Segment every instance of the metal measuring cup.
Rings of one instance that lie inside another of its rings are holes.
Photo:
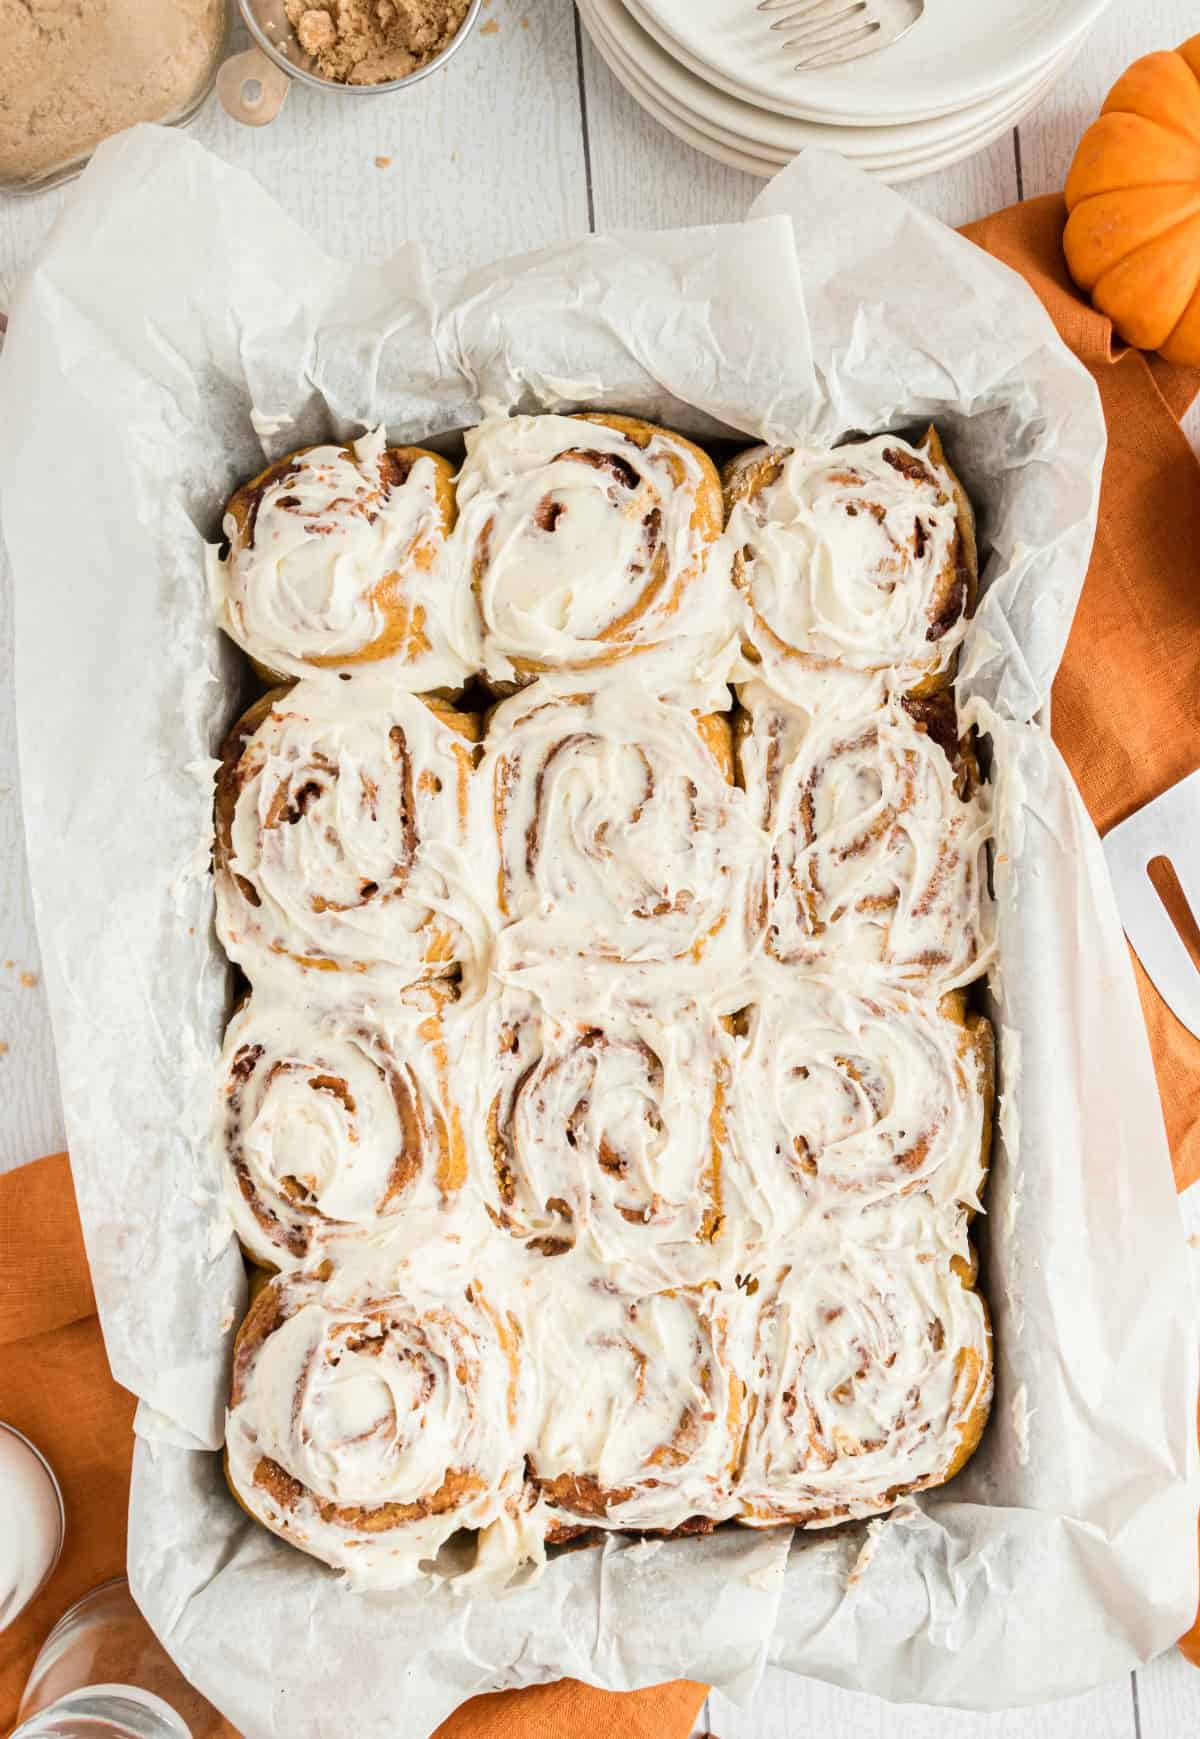
[[[256,45],[226,60],[217,74],[216,91],[226,111],[235,119],[252,127],[270,124],[280,112],[293,82],[356,97],[405,90],[447,64],[473,29],[483,0],[473,0],[458,32],[439,54],[403,78],[375,84],[352,85],[322,77],[312,56],[304,50],[287,16],[284,0],[239,0],[241,14]]]

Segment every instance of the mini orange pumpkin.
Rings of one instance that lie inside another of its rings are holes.
[[[1069,215],[1063,242],[1070,273],[1127,343],[1143,349],[1156,349],[1170,361],[1200,366],[1200,34],[1173,51],[1153,53],[1135,62],[1110,90],[1098,119],[1083,134],[1067,179],[1066,198]]]

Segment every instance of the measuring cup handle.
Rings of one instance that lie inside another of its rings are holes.
[[[288,95],[291,80],[262,50],[253,47],[228,58],[219,69],[216,81],[216,90],[220,101],[228,114],[238,122],[255,127],[268,125],[278,116]]]

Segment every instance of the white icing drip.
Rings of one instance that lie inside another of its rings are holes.
[[[733,1122],[735,1145],[771,1207],[773,1236],[786,1238],[811,1215],[822,1216],[831,1205],[868,1205],[921,1189],[940,1202],[978,1208],[983,1179],[985,1067],[967,1030],[930,1001],[882,988],[863,993],[831,983],[796,977],[787,990],[770,995],[752,1010],[748,1036],[734,1069]]]
[[[747,781],[770,837],[769,862],[760,898],[767,955],[787,966],[856,968],[871,976],[942,989],[969,982],[986,970],[992,951],[990,904],[986,897],[986,846],[993,833],[985,793],[959,797],[953,767],[931,735],[917,728],[897,698],[867,713],[807,715],[772,701],[758,684],[743,693],[753,724],[741,752]]]
[[[887,1507],[898,1488],[935,1482],[944,1476],[963,1434],[991,1400],[991,1369],[986,1313],[978,1294],[964,1286],[952,1263],[967,1259],[965,1230],[918,1196],[868,1211],[850,1228],[831,1222],[826,1250],[799,1250],[766,1291],[758,1322],[752,1381],[758,1402],[751,1422],[740,1489],[743,1519],[759,1524],[794,1517],[812,1526],[876,1513]]]
[[[370,1237],[385,1230],[394,1216],[436,1203],[460,1188],[466,1171],[460,1113],[463,1022],[449,991],[435,985],[408,990],[382,1014],[353,1004],[317,1010],[284,996],[256,992],[231,1023],[225,1036],[218,1132],[229,1206],[239,1238],[254,1259],[267,1266],[291,1267],[328,1239]]]
[[[548,699],[535,688],[504,703],[492,718],[482,776],[495,795],[501,855],[501,897],[508,926],[500,938],[500,965],[507,970],[539,961],[588,957],[633,963],[699,962],[715,945],[728,947],[744,904],[742,891],[759,837],[749,822],[744,794],[730,786],[688,712],[639,693],[606,688],[581,699]]]
[[[468,601],[451,593],[442,560],[445,530],[436,492],[437,469],[429,456],[418,458],[403,481],[393,485],[379,469],[388,444],[382,427],[348,447],[322,446],[301,453],[283,475],[267,486],[249,527],[241,532],[231,513],[222,526],[230,547],[226,561],[210,550],[210,573],[221,625],[249,654],[274,671],[309,676],[318,662],[328,678],[378,655],[379,643],[394,635],[397,641],[385,665],[407,688],[461,684],[475,660],[474,624]]]
[[[832,682],[851,691],[857,679],[867,700],[887,687],[897,692],[912,688],[926,673],[944,670],[967,630],[963,614],[935,641],[929,632],[955,577],[959,527],[951,478],[924,453],[892,435],[828,450],[795,448],[783,455],[781,475],[757,494],[738,500],[730,517],[730,535],[746,554],[742,582],[749,606],[745,632],[767,680],[780,695],[804,705],[828,693]],[[894,454],[925,476],[907,475],[884,456]],[[742,459],[741,470],[770,452],[761,448]]]
[[[578,667],[610,658],[617,651],[651,648],[672,632],[683,589],[699,575],[705,550],[701,532],[693,522],[697,492],[707,481],[695,453],[673,437],[655,432],[645,449],[614,428],[561,416],[517,416],[490,420],[467,434],[467,457],[458,482],[459,524],[455,540],[476,590],[485,637],[485,664],[489,674],[508,680],[523,663],[537,668]]]
[[[298,974],[317,998],[340,993],[341,985],[320,983],[350,971],[397,987],[461,961],[476,971],[488,949],[492,923],[485,904],[491,888],[467,860],[472,794],[472,745],[421,700],[358,678],[347,685],[303,682],[281,697],[242,749],[230,835],[230,853],[217,872],[218,931],[229,955],[256,978]]]

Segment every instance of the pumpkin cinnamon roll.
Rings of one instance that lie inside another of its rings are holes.
[[[865,977],[944,991],[982,975],[991,957],[992,912],[987,890],[986,850],[993,831],[970,744],[958,740],[952,698],[948,693],[919,702],[891,698],[875,711],[807,714],[778,703],[754,683],[742,695],[747,712],[739,722],[739,768],[754,816],[768,834],[766,867],[755,899],[766,954],[784,965],[855,970]]]
[[[413,690],[462,685],[473,666],[476,632],[468,602],[451,587],[442,555],[456,516],[451,463],[421,448],[388,448],[382,428],[350,444],[305,448],[274,463],[231,496],[223,523],[226,552],[211,551],[210,572],[220,624],[270,678],[355,672],[387,660],[390,678]]]
[[[721,716],[700,716],[637,691],[605,690],[562,699],[536,689],[525,690],[500,706],[491,717],[482,774],[492,797],[500,854],[499,903],[507,928],[500,938],[505,965],[579,958],[645,964],[703,959],[738,911],[755,841],[742,792],[733,788],[730,728]]]
[[[251,1516],[292,1544],[340,1570],[359,1588],[392,1588],[420,1578],[421,1568],[458,1529],[482,1529],[514,1515],[523,1500],[523,1454],[531,1381],[516,1320],[475,1282],[450,1285],[448,1254],[439,1265],[424,1264],[425,1282],[417,1280],[414,1263],[383,1290],[355,1271],[323,1270],[275,1279],[260,1291],[237,1337],[226,1433],[226,1472],[233,1494]]]
[[[490,420],[467,434],[467,456],[458,481],[459,541],[483,627],[486,669],[490,677],[519,680],[546,670],[592,668],[696,634],[701,627],[686,600],[703,576],[706,551],[723,529],[720,481],[710,458],[685,438],[631,417],[589,413],[582,416],[519,416]],[[693,674],[695,641],[684,656],[685,675]],[[716,629],[717,639],[732,637],[731,617]]]
[[[487,948],[488,917],[475,891],[482,880],[470,857],[489,847],[490,838],[473,839],[473,778],[479,720],[382,685],[358,680],[346,685],[308,682],[266,696],[238,722],[226,743],[217,782],[215,858],[218,932],[228,954],[254,979],[283,971],[313,980],[322,974],[353,975],[394,988],[480,960]]]
[[[772,1284],[763,1288],[751,1378],[753,1397],[739,1488],[739,1519],[755,1527],[787,1523],[813,1528],[883,1512],[903,1493],[939,1485],[959,1471],[980,1441],[992,1394],[991,1338],[985,1305],[974,1287],[974,1268],[962,1233],[941,1228],[922,1198],[914,1197],[837,1230],[823,1250],[798,1245]]]
[[[738,1187],[730,1177],[728,1107],[733,1055],[728,1025],[685,996],[642,1002],[631,997],[558,1016],[528,991],[505,986],[489,1009],[483,1094],[490,1173],[485,1177],[485,1201],[495,1224],[542,1255],[555,1256],[578,1247],[583,1258],[635,1270],[662,1286],[712,1265],[714,1248],[723,1242],[731,1192],[737,1219]]]
[[[963,488],[947,463],[937,431],[931,427],[917,447],[891,434],[831,449],[757,448],[734,460],[724,476],[730,535],[736,546],[732,575],[745,604],[745,651],[774,692],[801,705],[847,693],[869,700],[887,690],[925,692],[947,683],[976,598],[978,573],[973,513]]]
[[[546,1400],[529,1462],[530,1476],[545,1516],[546,1538],[552,1542],[591,1527],[664,1531],[705,1531],[737,1510],[734,1485],[746,1423],[745,1359],[751,1303],[740,1293],[682,1289],[631,1297],[617,1292],[599,1278],[590,1284],[564,1285],[554,1293],[554,1308],[540,1311],[532,1328]]]
[[[817,978],[800,977],[747,1012],[745,1043],[738,1056],[733,1122],[738,1148],[747,1167],[757,1175],[779,1232],[839,1202],[867,1205],[924,1190],[935,1200],[978,1209],[989,1156],[994,1077],[992,1031],[985,1017],[968,1011],[964,992],[950,992],[938,1002],[894,989],[859,990]]]
[[[379,1237],[414,1207],[445,1206],[454,1200],[466,1179],[466,1149],[460,1100],[463,1032],[452,989],[442,981],[403,990],[383,1008],[346,1005],[319,1009],[287,997],[256,992],[236,1014],[225,1035],[220,1083],[218,1133],[223,1156],[227,1198],[241,1245],[253,1260],[266,1267],[285,1268],[309,1261],[324,1243]]]

